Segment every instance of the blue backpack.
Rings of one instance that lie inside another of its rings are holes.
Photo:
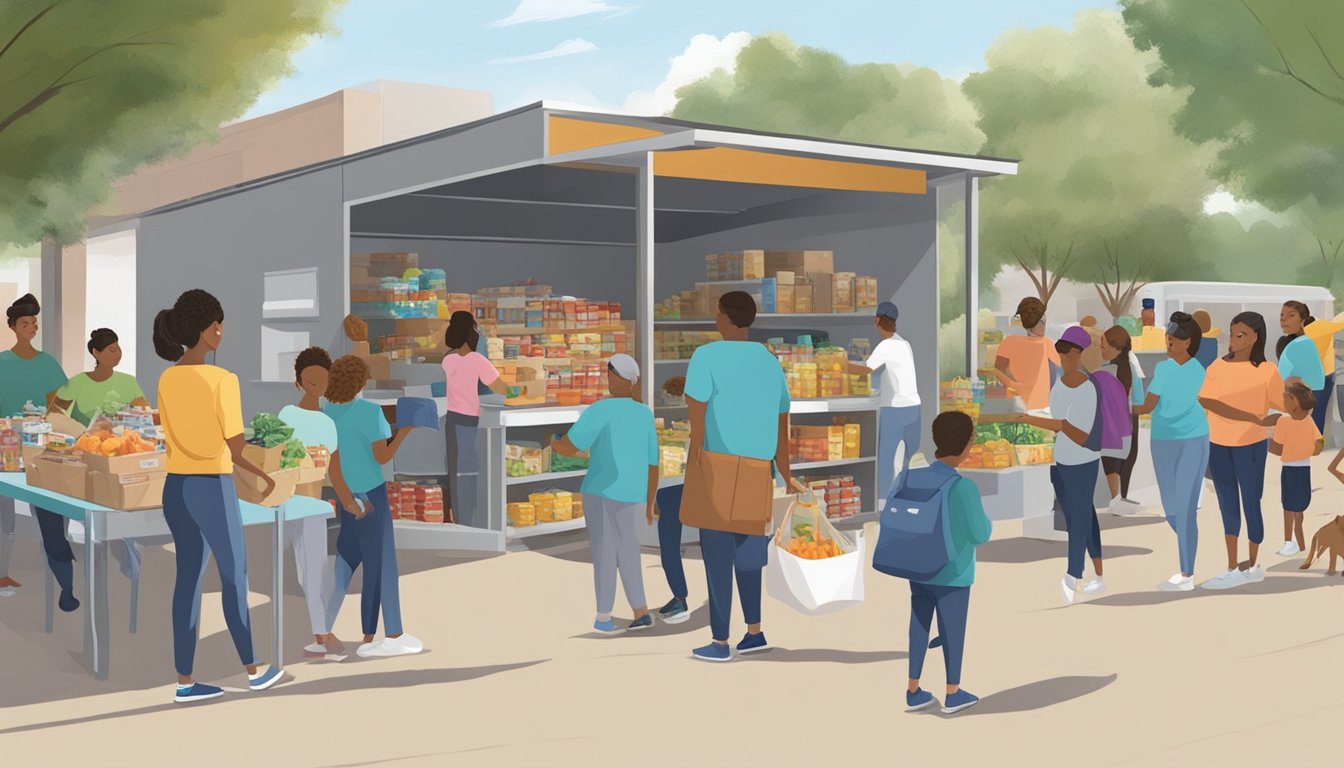
[[[936,576],[956,555],[952,546],[947,500],[951,487],[961,477],[954,472],[932,468],[906,469],[896,488],[886,500],[879,519],[879,535],[873,557],[873,568],[879,572],[917,582],[924,582]]]

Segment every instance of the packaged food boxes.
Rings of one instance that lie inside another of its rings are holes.
[[[857,310],[870,309],[875,309],[878,303],[877,277],[869,276],[859,276],[854,279],[855,306]]]
[[[852,517],[860,513],[862,505],[862,491],[851,476],[838,476],[811,479],[806,483],[816,496],[824,501],[826,517],[833,519]]]
[[[268,473],[271,479],[275,481],[275,487],[269,494],[265,494],[265,483],[261,478],[251,473],[235,468],[233,475],[235,487],[240,500],[267,507],[278,506],[294,496],[297,487],[298,473],[297,469],[289,469]]]
[[[526,527],[535,526],[538,522],[535,503],[529,502],[514,502],[507,505],[506,510],[508,525],[512,527]]]
[[[734,253],[712,254],[706,256],[706,279],[710,281],[744,280],[765,278],[765,252],[760,250],[749,250]]]
[[[856,275],[851,272],[836,272],[834,276],[832,287],[833,292],[832,297],[833,312],[840,313],[853,313],[855,309],[855,285]]]
[[[445,523],[445,508],[442,489],[439,485],[421,483],[415,485],[413,492],[416,518],[428,523]]]
[[[834,307],[835,289],[835,275],[830,272],[810,272],[805,276],[811,287],[811,313],[829,314],[835,311]],[[795,301],[800,300],[796,292]]]
[[[556,522],[572,520],[573,514],[575,494],[567,491],[554,491],[555,503],[554,518]]]
[[[573,503],[574,495],[566,491],[553,491],[549,492],[532,493],[529,497],[529,501],[534,505],[537,523],[542,523],[566,521],[573,519]]]
[[[834,273],[834,251],[817,251],[764,251],[765,276],[773,276],[783,270],[799,275],[806,273]]]
[[[843,429],[843,459],[856,459],[860,456],[861,434],[861,425],[857,423],[847,423],[842,425]]]
[[[41,453],[26,464],[26,481],[31,486],[52,491],[76,498],[87,498],[87,465],[74,456],[46,453]]]
[[[760,314],[773,314],[777,312],[776,301],[777,295],[775,278],[762,278],[764,279],[709,282],[696,284],[698,297],[701,303],[698,314],[705,317],[713,317],[716,313],[719,299],[723,294],[734,291],[741,291],[750,294],[755,301]]]
[[[166,479],[166,471],[162,470],[128,474],[108,474],[90,470],[87,478],[88,500],[106,507],[123,510],[135,510],[156,508],[162,506],[162,500]]]

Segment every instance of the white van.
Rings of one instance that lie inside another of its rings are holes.
[[[1267,327],[1266,354],[1273,361],[1276,342],[1281,335],[1279,317],[1283,302],[1290,300],[1301,301],[1307,305],[1315,317],[1329,319],[1336,315],[1334,297],[1326,288],[1314,286],[1252,284],[1209,282],[1157,282],[1147,286],[1139,293],[1133,311],[1140,313],[1143,299],[1155,299],[1156,325],[1163,326],[1174,311],[1190,313],[1200,308],[1209,312],[1214,326],[1220,330],[1219,350],[1227,350],[1227,334],[1232,318],[1241,312],[1253,311],[1263,315]]]

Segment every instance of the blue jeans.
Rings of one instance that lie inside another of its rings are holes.
[[[1067,528],[1068,546],[1068,575],[1082,579],[1085,554],[1097,559],[1102,557],[1099,523],[1093,502],[1099,467],[1099,460],[1080,465],[1053,464],[1051,468],[1051,479],[1056,495],[1060,502]]]
[[[209,554],[213,553],[221,583],[221,594],[225,621],[243,666],[255,664],[247,599],[248,594],[247,563],[240,509],[232,477],[228,475],[189,475],[167,474],[163,496],[164,515],[173,538],[176,554],[176,578],[172,600],[172,617],[175,665],[178,674],[185,677],[192,676],[198,631],[202,579]]]
[[[1210,444],[1210,466],[1224,526],[1225,536],[1240,536],[1242,516],[1244,512],[1248,540],[1258,545],[1263,542],[1264,530],[1261,506],[1268,449],[1268,440],[1249,445],[1231,447],[1215,444]]]
[[[970,588],[923,584],[911,582],[911,611],[909,627],[909,678],[917,680],[921,678],[932,623],[936,612],[939,635],[944,641],[943,647],[947,685],[959,685],[965,640]]]
[[[1312,417],[1319,431],[1324,435],[1326,420],[1328,416],[1329,402],[1335,388],[1335,374],[1331,373],[1326,375],[1323,389],[1315,391],[1316,405],[1313,411]]]
[[[681,554],[681,543],[683,528],[680,518],[680,507],[684,485],[677,485],[658,490],[656,497],[659,513],[658,530],[661,564],[670,590],[674,598],[686,599],[689,594]]]
[[[373,509],[361,520],[343,508],[339,510],[340,527],[336,544],[336,560],[333,590],[327,602],[327,626],[333,627],[355,571],[362,565],[364,569],[361,593],[361,616],[362,630],[365,635],[375,635],[381,608],[385,634],[393,637],[403,632],[399,598],[399,587],[393,524],[388,504],[387,489],[385,483],[367,492],[355,494],[356,498],[369,501]]]
[[[724,642],[728,641],[733,597],[733,583],[735,574],[745,622],[749,625],[760,624],[761,618],[762,573],[767,559],[769,537],[748,535],[701,529],[700,534],[702,554],[705,564],[712,636],[715,641]]]
[[[909,467],[911,456],[920,448],[921,427],[920,406],[908,406],[906,407],[883,407],[879,409],[878,442],[878,466],[877,481],[881,499],[885,499],[891,492],[898,474],[895,465],[895,458],[898,447],[904,442],[903,458],[900,470],[901,474]]]
[[[57,513],[37,507],[31,507],[39,528],[47,563],[57,583],[62,591],[69,591],[73,589],[73,570],[74,554],[66,534],[67,519]]]
[[[1181,574],[1193,575],[1198,541],[1197,509],[1210,451],[1208,436],[1176,440],[1152,440],[1151,447],[1159,491],[1166,519],[1177,537]]]

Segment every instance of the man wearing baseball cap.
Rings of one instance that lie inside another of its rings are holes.
[[[587,407],[565,436],[553,442],[552,450],[570,457],[589,452],[589,468],[581,486],[587,529],[591,546],[597,609],[594,630],[608,635],[623,631],[612,619],[618,573],[635,620],[627,627],[632,631],[653,627],[653,618],[647,608],[642,577],[640,547],[636,533],[642,515],[646,524],[652,524],[658,480],[659,449],[652,410],[634,398],[640,375],[638,363],[627,354],[615,354],[608,361],[607,380],[611,396]]]
[[[899,309],[892,301],[883,301],[876,309],[875,324],[882,338],[863,366],[853,366],[853,371],[863,373],[880,371],[877,488],[883,498],[890,493],[899,474],[908,469],[912,455],[919,449],[921,428],[920,400],[916,383],[916,373],[911,345],[895,332]],[[897,465],[898,448],[901,452],[899,471]]]

